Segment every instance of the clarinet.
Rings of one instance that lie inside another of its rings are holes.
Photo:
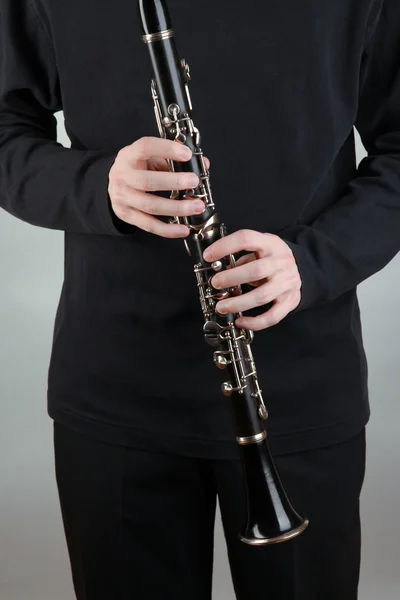
[[[185,224],[191,232],[184,240],[187,251],[193,262],[204,320],[204,334],[206,342],[214,349],[213,356],[216,367],[228,374],[221,386],[223,395],[229,397],[244,476],[247,511],[247,519],[243,530],[239,536],[242,542],[254,546],[282,542],[298,536],[308,526],[308,520],[300,516],[293,508],[284,490],[270,452],[264,423],[268,416],[259,384],[255,364],[250,346],[254,336],[252,331],[237,328],[234,323],[239,314],[220,315],[215,308],[217,301],[242,293],[240,286],[222,290],[214,289],[211,282],[213,274],[235,266],[235,258],[232,254],[210,264],[204,260],[203,253],[207,247],[226,234],[226,227],[219,221],[212,195],[209,174],[200,145],[200,132],[194,124],[191,99],[189,91],[190,71],[186,59],[179,59],[168,9],[165,0],[138,0],[138,6],[142,37],[148,49],[153,72],[151,91],[160,137],[188,145],[192,152],[192,158],[184,163],[168,160],[170,171],[197,173],[199,180],[198,188],[172,192],[171,197],[175,199],[201,199],[204,203],[204,211],[201,215],[186,217],[172,217],[171,222]]]

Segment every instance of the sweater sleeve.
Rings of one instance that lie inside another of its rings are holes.
[[[66,148],[57,142],[57,128],[54,113],[62,109],[62,99],[53,46],[31,0],[2,0],[0,6],[0,207],[20,219],[30,224],[51,229],[79,233],[115,235],[133,232],[137,229],[119,220],[113,212],[108,194],[108,175],[117,153]]]
[[[302,280],[302,294],[300,304],[294,312],[330,301],[350,290],[388,264],[400,250],[400,21],[399,0],[383,0],[383,7],[370,39],[366,45],[363,59],[365,67],[360,86],[357,120],[355,124],[368,154],[360,164],[356,176],[346,187],[343,194],[334,205],[322,213],[309,225],[298,224],[281,231],[279,235],[286,241],[293,251]]]

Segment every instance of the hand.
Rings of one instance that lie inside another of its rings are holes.
[[[148,232],[167,238],[181,238],[189,235],[189,228],[184,225],[165,223],[155,216],[189,216],[201,214],[205,207],[204,202],[200,200],[178,200],[168,199],[147,192],[174,190],[184,190],[198,187],[199,179],[195,173],[185,173],[169,172],[169,167],[166,159],[181,162],[189,160],[192,156],[191,150],[186,146],[171,140],[154,137],[142,137],[131,145],[120,150],[110,171],[108,191],[113,211],[122,220]],[[210,161],[205,158],[207,169]]]
[[[248,292],[216,303],[216,310],[221,314],[238,313],[273,302],[273,306],[262,314],[256,317],[239,316],[234,323],[240,328],[254,330],[261,330],[277,324],[290,312],[298,306],[300,299],[301,278],[291,249],[281,238],[276,235],[245,229],[221,238],[208,247],[204,253],[204,259],[210,263],[232,254],[244,251],[252,252],[237,260],[236,266],[214,275],[211,282],[216,289],[228,288],[247,283],[256,288]]]

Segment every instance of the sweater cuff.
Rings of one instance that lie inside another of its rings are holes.
[[[108,192],[109,178],[109,174],[117,156],[116,154],[100,161],[96,181],[99,191],[99,202],[100,218],[107,233],[111,235],[127,235],[135,233],[138,229],[137,226],[129,224],[118,217],[113,210],[110,197]]]
[[[301,282],[301,290],[300,288],[301,298],[297,308],[290,312],[295,313],[308,308],[312,307],[317,300],[318,296],[317,284],[313,275],[313,270],[309,254],[307,250],[301,246],[283,237],[281,238],[291,249],[299,271]]]

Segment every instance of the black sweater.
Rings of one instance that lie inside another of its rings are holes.
[[[358,284],[385,266],[400,249],[400,17],[397,0],[252,0],[241,2],[169,0],[178,48],[192,69],[191,95],[204,153],[211,159],[211,180],[217,209],[229,232],[245,228],[278,234],[291,245],[302,277],[302,298],[299,307],[279,324],[254,335],[253,352],[269,414],[268,429],[273,453],[284,453],[342,441],[359,431],[369,419],[367,372],[356,291]],[[151,71],[146,48],[141,39],[135,0],[74,0],[1,0],[0,81],[0,206],[20,219],[37,226],[65,231],[65,279],[56,316],[48,388],[48,408],[50,417],[103,440],[134,446],[203,456],[238,457],[228,401],[220,392],[221,377],[202,335],[203,322],[193,270],[182,240],[167,240],[123,224],[112,212],[107,190],[109,171],[119,149],[146,135],[158,135],[150,92]],[[71,149],[57,144],[55,112],[63,109]],[[369,154],[356,169],[353,124],[359,131]]]

